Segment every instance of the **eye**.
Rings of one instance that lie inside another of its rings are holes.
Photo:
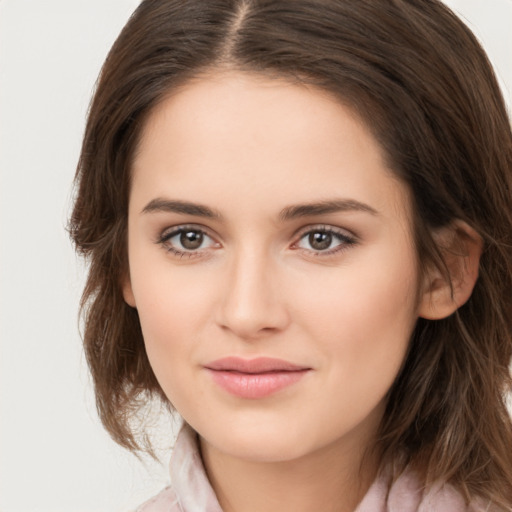
[[[321,255],[330,255],[346,249],[350,246],[356,244],[356,239],[352,236],[339,230],[323,226],[316,228],[310,229],[302,234],[299,240],[295,245],[296,248]]]
[[[220,245],[203,230],[192,226],[179,226],[170,229],[163,232],[158,241],[166,250],[180,257],[191,257],[199,255],[200,252],[210,248],[218,247]]]

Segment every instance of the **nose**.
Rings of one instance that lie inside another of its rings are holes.
[[[227,276],[222,285],[222,297],[219,304],[217,322],[222,328],[230,331],[237,336],[245,340],[254,340],[284,330],[290,321],[289,314],[280,285],[278,264],[262,254],[258,254],[252,250],[234,257],[226,272]]]

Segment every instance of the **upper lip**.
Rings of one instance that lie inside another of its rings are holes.
[[[301,371],[310,369],[309,367],[297,365],[285,360],[274,358],[262,357],[251,359],[245,359],[238,357],[225,357],[206,364],[205,368],[218,371],[232,371],[242,373],[254,374],[263,373],[285,371]]]

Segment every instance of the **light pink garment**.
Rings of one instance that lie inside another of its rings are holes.
[[[168,487],[138,508],[136,512],[223,512],[205,473],[198,447],[197,435],[189,426],[185,425],[179,435],[171,458],[170,471],[172,486]],[[354,512],[483,512],[491,509],[487,507],[472,505],[468,507],[459,493],[450,486],[435,487],[425,493],[413,475],[406,473],[397,480],[388,493],[388,488],[384,478],[378,479],[374,482],[357,508]]]

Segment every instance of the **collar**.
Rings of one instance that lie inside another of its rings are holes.
[[[170,463],[170,473],[172,485],[182,509],[185,512],[222,512],[222,511],[215,494],[208,480],[199,449],[198,434],[185,422],[178,436],[173,452]]]

